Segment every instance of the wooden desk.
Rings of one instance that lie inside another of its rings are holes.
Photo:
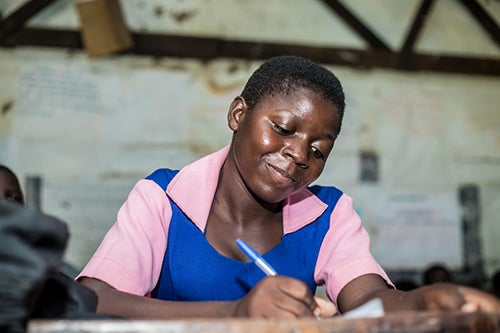
[[[496,314],[478,313],[471,314],[451,313],[409,312],[399,312],[376,318],[365,318],[349,319],[338,317],[318,320],[314,319],[285,320],[245,319],[210,319],[159,321],[113,320],[36,320],[30,322],[28,326],[28,333],[89,333],[93,332],[108,333],[215,333],[248,333],[252,332],[267,333],[358,333],[366,332],[375,333],[395,332],[400,333],[450,333],[454,332],[467,333],[500,333],[500,313]]]

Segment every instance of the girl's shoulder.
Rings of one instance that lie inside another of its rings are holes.
[[[175,176],[180,171],[178,170],[166,168],[162,168],[156,170],[146,177],[145,179],[151,180],[158,184],[165,191],[167,187],[170,182]]]

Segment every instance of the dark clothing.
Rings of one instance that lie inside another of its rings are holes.
[[[72,279],[59,271],[59,266],[67,244],[69,234],[66,224],[55,218],[17,204],[6,202],[0,202],[0,332],[25,332],[27,320],[34,318],[86,318],[94,316],[97,303],[97,296],[93,291],[77,283]]]

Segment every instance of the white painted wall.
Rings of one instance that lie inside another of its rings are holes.
[[[22,179],[37,174],[44,178],[42,207],[45,212],[59,217],[68,223],[72,234],[66,260],[78,267],[86,262],[115,218],[116,212],[135,182],[160,166],[177,168],[228,143],[231,134],[226,124],[226,113],[230,102],[241,90],[245,81],[259,63],[230,59],[220,59],[208,62],[167,58],[159,60],[147,57],[119,56],[90,60],[81,52],[35,48],[19,48],[14,50],[0,49],[0,139],[0,162],[11,166]],[[470,182],[481,188],[483,252],[488,273],[500,267],[500,225],[497,214],[500,204],[500,79],[487,77],[428,73],[410,73],[376,70],[365,71],[329,66],[341,79],[348,96],[344,127],[328,166],[318,183],[336,185],[351,195],[371,235],[374,252],[383,266],[390,268],[420,268],[433,260],[446,260],[453,267],[461,266],[461,242],[457,187]],[[133,30],[290,42],[318,45],[337,45],[360,48],[365,45],[318,1],[257,0],[141,1],[124,0],[123,6],[127,21]],[[499,51],[467,15],[456,1],[440,0],[418,45],[420,51],[434,53],[450,50],[456,53],[499,57]],[[417,1],[383,0],[372,1],[350,0],[349,6],[385,37],[392,48],[401,44]],[[77,27],[78,22],[73,1],[60,1],[31,21],[31,25]],[[359,151],[375,152],[380,158],[380,182],[372,185],[359,182]],[[22,2],[9,0],[1,2],[0,9],[8,13]],[[488,9],[496,18],[500,17],[499,2],[489,2]],[[182,21],[174,19],[180,12],[189,18]],[[417,212],[417,219],[407,220],[411,212]]]

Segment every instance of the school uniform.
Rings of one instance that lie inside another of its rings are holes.
[[[265,274],[253,263],[238,261],[221,255],[205,240],[204,231],[215,192],[220,171],[229,151],[229,145],[179,170],[159,169],[146,178],[137,182],[119,211],[115,223],[108,232],[94,255],[77,278],[88,277],[99,279],[119,290],[138,295],[149,295],[163,299],[185,301],[220,300],[235,300],[245,295]],[[391,286],[391,281],[373,257],[369,248],[369,237],[353,207],[351,197],[336,188],[315,185],[300,191],[287,198],[283,208],[283,236],[280,243],[262,255],[280,274],[301,279],[314,291],[317,285],[325,285],[327,294],[334,301],[343,287],[355,278],[367,274],[378,274]]]

